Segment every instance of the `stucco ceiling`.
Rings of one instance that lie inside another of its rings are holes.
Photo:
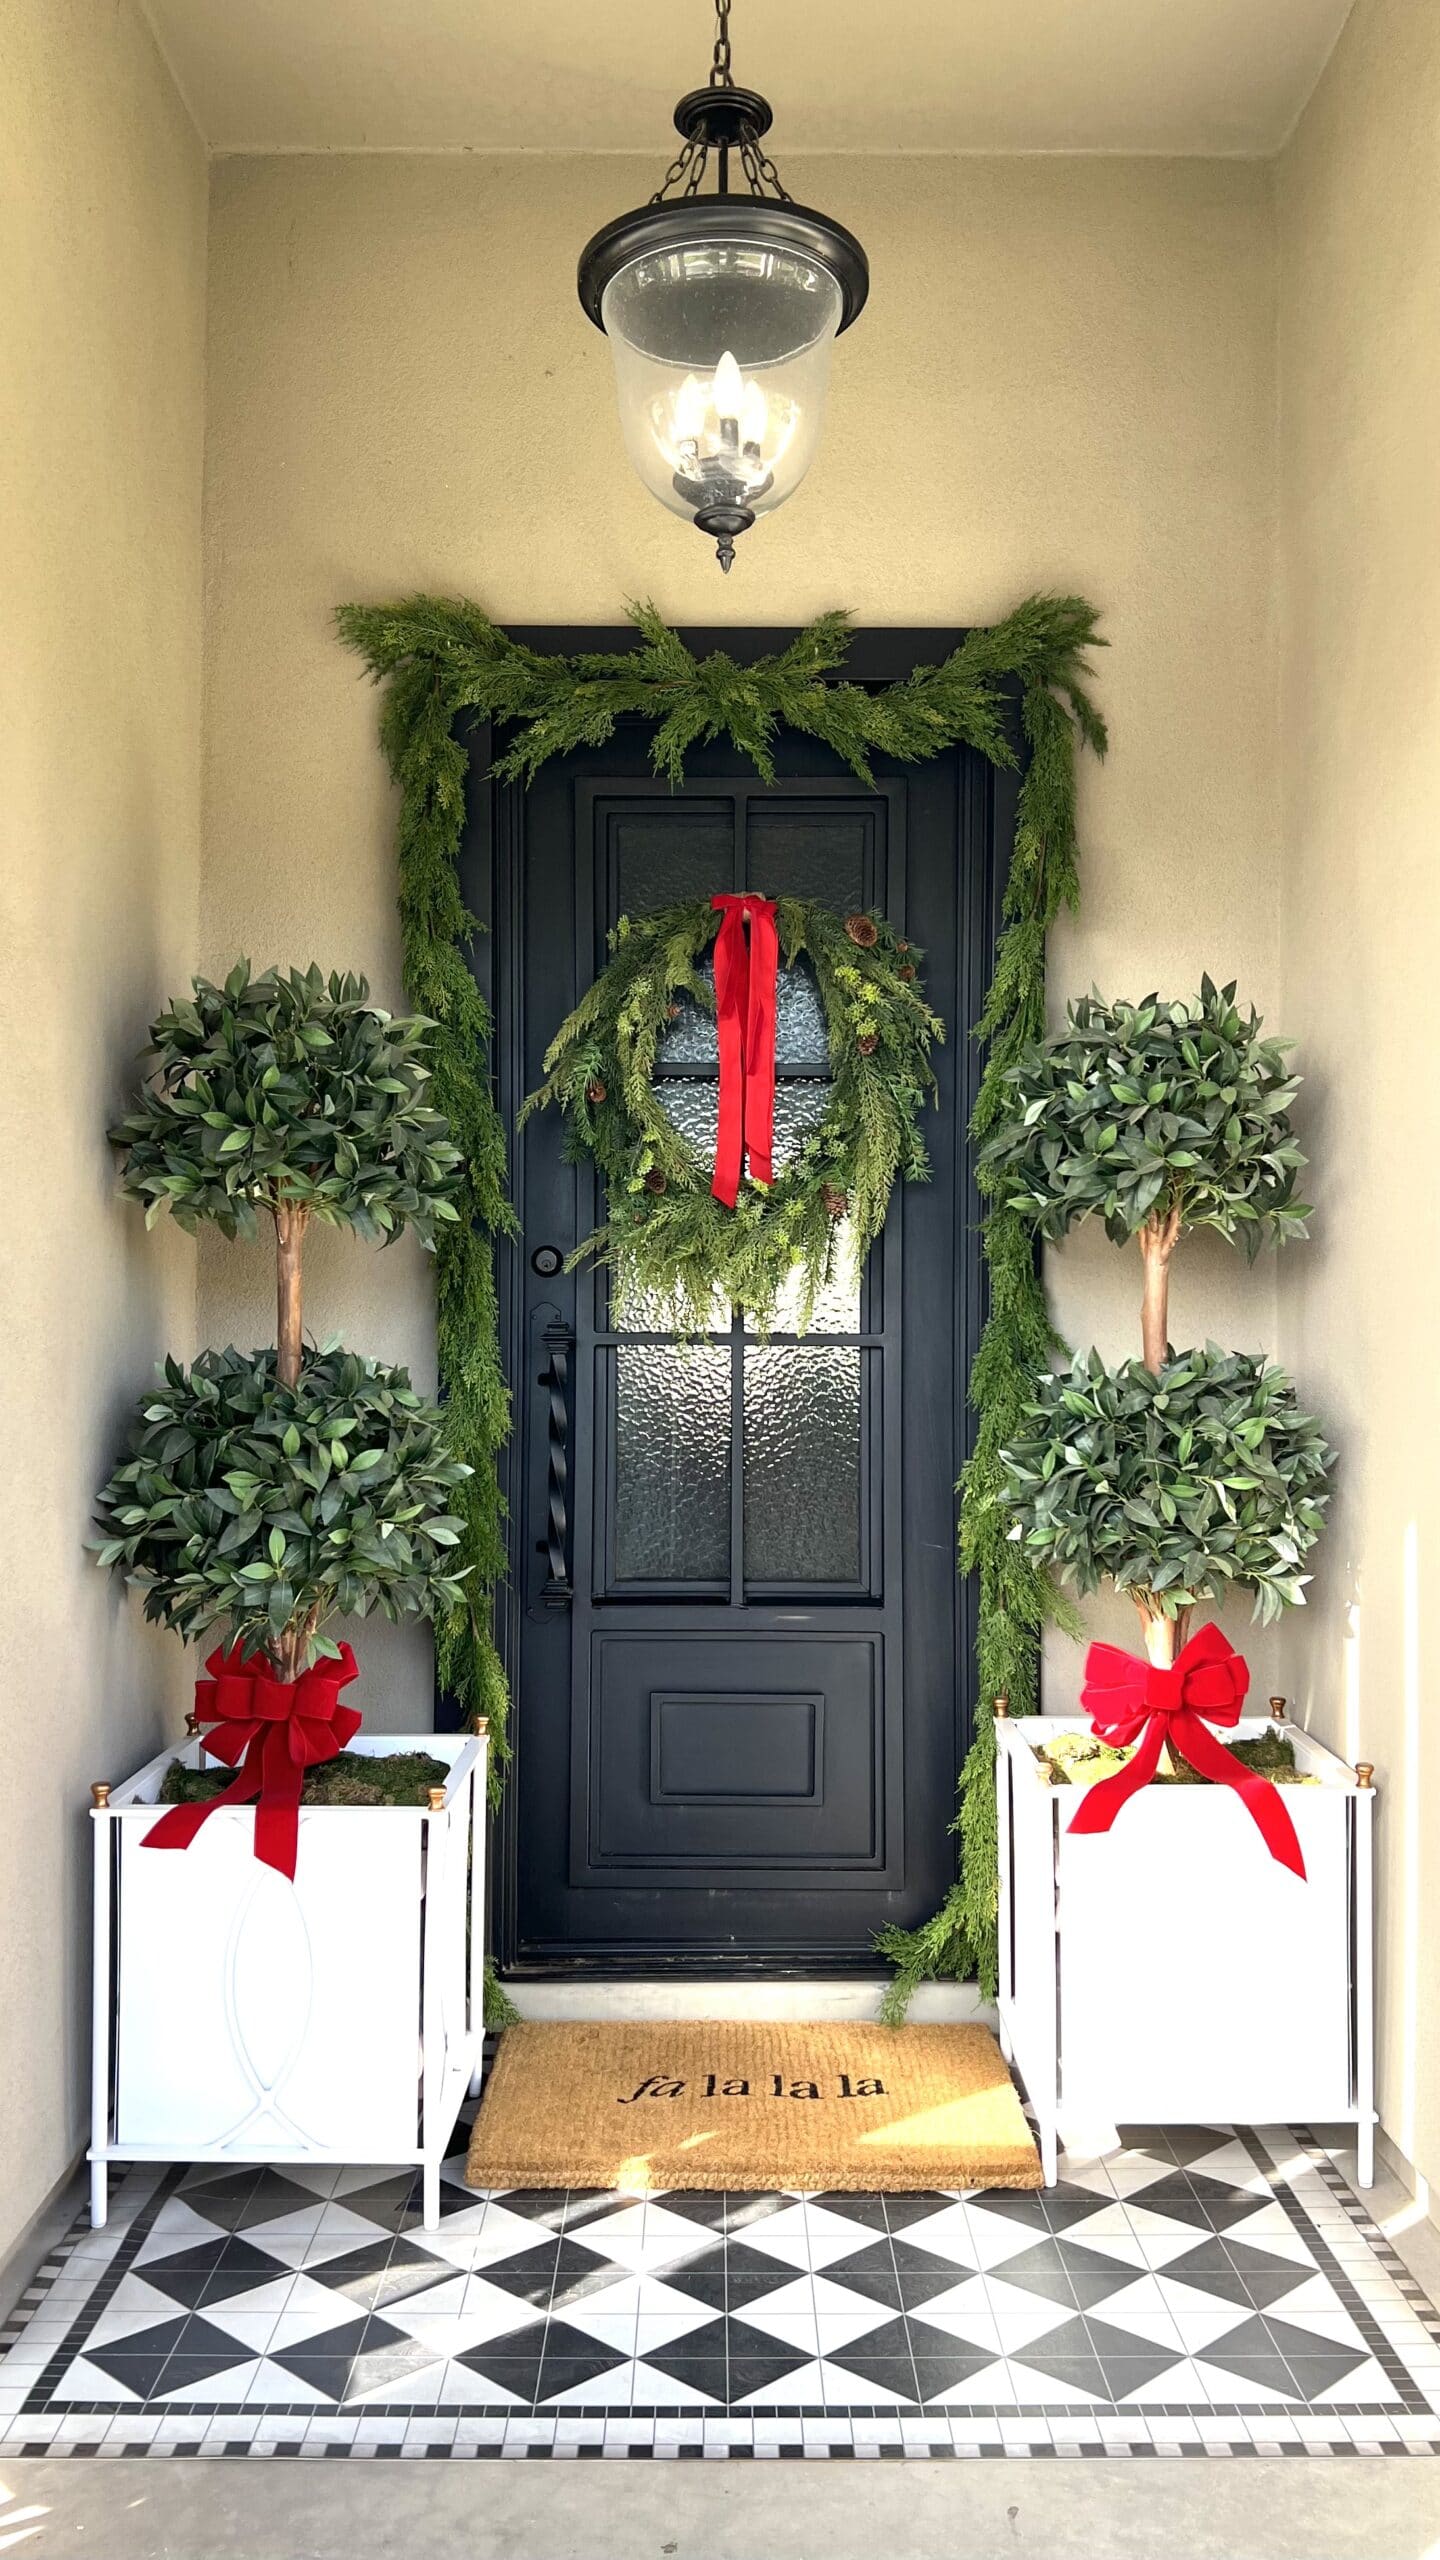
[[[775,151],[1053,151],[1264,154],[1279,147],[1302,107],[1348,12],[1351,0],[734,0],[735,76],[766,91],[776,107]],[[325,0],[148,0],[159,38],[209,144],[220,151],[514,149],[665,151],[669,112],[678,93],[704,77],[714,19],[704,0]]]

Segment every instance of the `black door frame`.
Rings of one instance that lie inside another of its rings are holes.
[[[504,1000],[519,962],[520,917],[497,908],[497,879],[518,885],[526,795],[524,782],[498,780],[488,771],[494,751],[492,722],[478,717],[466,732],[470,763],[466,821],[459,856],[460,893],[479,927],[465,956],[495,1022],[492,1067],[498,1092],[508,1098],[524,1092],[520,1007]],[[960,996],[963,1019],[954,1026],[958,1108],[967,1126],[983,1062],[968,1027],[979,1015],[1000,926],[1000,907],[1013,839],[1023,745],[1017,687],[1010,686],[1008,727],[1017,767],[999,768],[977,754],[967,757],[960,797],[966,811],[959,832],[966,850],[979,847],[982,868],[978,904],[983,923]],[[636,1966],[575,1959],[565,1964],[517,1962],[517,1789],[508,1787],[494,1831],[492,1949],[500,1969],[529,1978],[633,1976]],[[966,628],[884,626],[854,632],[843,680],[870,687],[888,685],[949,655],[966,637]],[[514,1255],[500,1250],[497,1273],[502,1364],[518,1400],[529,1384],[522,1289],[516,1288]],[[510,638],[547,654],[622,651],[635,643],[632,625],[615,626],[506,625]],[[698,657],[720,649],[744,664],[784,647],[794,627],[685,626],[679,636]],[[495,1638],[514,1691],[522,1615],[518,1582],[513,1576],[498,1593]],[[977,1615],[974,1584],[955,1575],[957,1659],[973,1666]],[[975,1342],[985,1311],[984,1271],[978,1256],[965,1256],[956,1277],[965,1291],[968,1339]],[[513,1524],[522,1513],[521,1435],[517,1430],[501,1454],[500,1480]],[[734,1955],[720,1969],[728,1976],[824,1972],[825,1960],[813,1957],[792,1965]],[[956,1769],[970,1740],[972,1677],[957,1684]],[[973,1443],[974,1422],[962,1383],[956,1426],[956,1472]],[[715,1964],[693,1959],[647,1962],[645,1970],[702,1978]],[[452,1729],[462,1721],[455,1701],[436,1696],[436,1727]],[[981,1206],[971,1178],[961,1184],[966,1220],[976,1225]],[[908,770],[877,757],[877,773]],[[854,1973],[854,1957],[836,1959],[837,1970]]]

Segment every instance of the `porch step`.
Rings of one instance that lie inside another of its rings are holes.
[[[787,2022],[867,2021],[877,2016],[885,1980],[879,1976],[764,1978],[595,1980],[580,1976],[570,1980],[510,1981],[503,1985],[523,2019],[538,2021],[695,2021],[745,2019]],[[995,2012],[973,1983],[926,1983],[918,1989],[908,2013],[915,2022],[947,2023],[976,2021],[993,2026]]]

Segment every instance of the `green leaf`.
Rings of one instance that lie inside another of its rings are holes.
[[[270,1646],[292,1625],[374,1606],[445,1618],[457,1606],[451,1548],[470,1524],[456,1504],[470,1471],[454,1451],[447,1416],[414,1392],[405,1370],[383,1368],[334,1346],[306,1355],[296,1388],[277,1385],[272,1354],[203,1353],[189,1373],[167,1362],[165,1392],[142,1407],[131,1444],[141,1453],[121,1463],[100,1496],[97,1554],[144,1589],[148,1614],[188,1636],[224,1622]],[[172,1482],[148,1453],[183,1444],[182,1473]],[[375,1491],[383,1470],[389,1537],[375,1534]],[[345,1473],[331,1472],[331,1447],[352,1453]]]
[[[1276,1241],[1305,1230],[1295,1179],[1304,1162],[1287,1118],[1297,1081],[1285,1072],[1284,1044],[1265,1038],[1254,1010],[1244,1019],[1207,977],[1197,1000],[1135,1005],[1089,996],[1071,1004],[1066,1029],[1051,1042],[1025,1044],[1003,1070],[1004,1106],[987,1117],[980,1167],[982,1185],[995,1200],[1052,1238],[1094,1215],[1119,1242],[1167,1206],[1178,1206],[1184,1226],[1208,1226],[1253,1250],[1263,1236]],[[1122,1127],[1113,1106],[1132,1103],[1146,1116]]]
[[[148,1078],[111,1136],[122,1155],[122,1188],[145,1206],[147,1222],[167,1207],[188,1228],[210,1221],[228,1235],[255,1232],[255,1207],[302,1201],[322,1220],[367,1234],[393,1234],[408,1223],[430,1245],[439,1221],[453,1227],[471,1187],[465,1152],[432,1099],[431,1074],[436,1023],[427,1017],[394,1018],[370,1004],[364,979],[324,975],[317,969],[256,974],[241,960],[221,986],[197,979],[192,1000],[169,1006],[152,1026]],[[237,1159],[248,1158],[238,1182]]]
[[[1205,1597],[1232,1583],[1250,1588],[1264,1605],[1287,1606],[1283,1586],[1320,1531],[1333,1461],[1315,1422],[1297,1410],[1290,1382],[1258,1356],[1222,1352],[1211,1346],[1168,1364],[1157,1378],[1136,1361],[1110,1372],[1084,1354],[1058,1374],[1042,1373],[1030,1401],[1028,1427],[1000,1453],[1005,1516],[1034,1553],[1083,1593],[1110,1581],[1122,1590]]]

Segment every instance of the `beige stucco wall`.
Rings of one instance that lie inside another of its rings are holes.
[[[1305,1121],[1315,1158],[1316,1240],[1285,1262],[1280,1301],[1281,1345],[1341,1444],[1343,1468],[1313,1611],[1299,1632],[1306,1693],[1317,1730],[1379,1764],[1383,2121],[1402,2151],[1440,2188],[1440,1841],[1436,1679],[1440,1413],[1432,1335],[1440,1220],[1433,1170],[1437,1124],[1432,1032],[1440,941],[1435,849],[1440,828],[1440,560],[1435,432],[1440,390],[1435,278],[1440,271],[1440,19],[1428,0],[1361,0],[1279,171],[1282,718],[1285,850],[1280,944],[1283,1011],[1311,1070]]]
[[[1098,678],[1115,749],[1083,778],[1084,913],[1056,935],[1054,992],[1190,987],[1202,968],[1229,974],[1299,1043],[1319,1211],[1313,1243],[1251,1273],[1208,1241],[1189,1246],[1175,1286],[1176,1335],[1278,1346],[1343,1449],[1341,1489],[1307,1617],[1250,1646],[1260,1683],[1299,1690],[1317,1730],[1380,1763],[1384,2122],[1403,2151],[1440,2176],[1435,1759],[1424,1677],[1437,1546],[1435,1380],[1422,1355],[1438,1212],[1410,1169],[1434,1111],[1420,1043],[1438,958],[1431,837],[1440,784],[1440,580],[1434,538],[1440,25],[1426,0],[1364,0],[1279,167],[1152,160],[839,160],[804,164],[805,190],[853,222],[873,252],[874,302],[837,356],[830,429],[805,491],[745,546],[733,581],[637,487],[620,456],[605,351],[572,302],[574,250],[596,223],[654,183],[649,161],[470,157],[223,161],[212,174],[208,405],[205,392],[206,180],[202,150],[132,0],[57,0],[0,24],[5,296],[0,309],[0,518],[9,578],[0,634],[3,1003],[10,1023],[43,1028],[43,1068],[3,1121],[13,1249],[3,1267],[12,1476],[27,1489],[0,1631],[0,1703],[9,1826],[0,1971],[0,2244],[25,2224],[81,2137],[88,1778],[134,1765],[179,1710],[186,1666],[81,1556],[78,1537],[130,1403],[163,1348],[270,1336],[268,1260],[216,1242],[194,1249],[116,1204],[103,1129],[158,997],[237,953],[358,965],[398,998],[391,797],[374,744],[375,699],[331,638],[333,603],[424,586],[475,593],[503,620],[610,621],[625,594],[651,594],[670,618],[790,623],[838,601],[867,621],[986,621],[1036,585],[1080,588],[1101,606],[1112,643]],[[408,1243],[382,1257],[322,1234],[310,1248],[311,1325],[434,1371],[426,1270]],[[1136,1276],[1096,1235],[1051,1257],[1055,1312],[1071,1339],[1129,1350]],[[376,1725],[426,1721],[428,1644],[369,1629],[363,1702]],[[207,411],[205,876],[200,897],[200,472]],[[1073,1655],[1054,1646],[1052,1695],[1073,1678]]]
[[[841,159],[803,164],[804,191],[855,225],[873,256],[871,307],[836,353],[830,421],[813,474],[795,500],[748,539],[727,585],[704,544],[645,495],[620,452],[607,350],[574,301],[574,256],[593,227],[655,183],[649,161],[468,157],[221,160],[213,185],[207,489],[208,689],[203,960],[321,960],[364,968],[388,998],[398,994],[391,795],[375,746],[376,698],[335,644],[328,619],[336,601],[428,588],[472,593],[502,620],[613,621],[626,595],[651,595],[671,618],[791,623],[840,602],[866,621],[949,624],[995,618],[1034,587],[1079,588],[1100,606],[1111,641],[1098,674],[1115,748],[1084,780],[1085,911],[1057,937],[1055,990],[1191,989],[1202,970],[1237,974],[1267,1013],[1276,995],[1277,805],[1274,776],[1273,240],[1270,172],[1257,165],[1160,161]],[[403,1244],[384,1256],[322,1235],[309,1251],[312,1326],[431,1370],[431,1321],[420,1255]],[[1190,1246],[1174,1293],[1177,1333],[1257,1345],[1270,1339],[1274,1279],[1202,1241]],[[1056,1308],[1073,1338],[1138,1349],[1138,1278],[1097,1235],[1055,1257]],[[263,1253],[207,1242],[202,1249],[201,1331],[211,1339],[268,1337],[270,1273]],[[364,1703],[374,1723],[424,1721],[431,1701],[425,1640],[366,1629]],[[1254,1656],[1270,1686],[1270,1640]]]
[[[1440,578],[1433,545],[1440,26],[1424,0],[1365,0],[1279,167],[1152,160],[832,160],[804,164],[805,189],[853,223],[873,251],[873,305],[837,355],[830,425],[806,489],[750,539],[724,588],[704,547],[645,497],[620,456],[605,349],[572,302],[577,243],[654,180],[649,162],[502,157],[225,160],[212,172],[207,396],[204,155],[130,0],[60,0],[0,29],[0,134],[7,170],[0,505],[12,591],[0,628],[6,1018],[46,1026],[45,1071],[5,1122],[7,1192],[26,1235],[4,1278],[13,1440],[28,1492],[19,1554],[43,1557],[0,1629],[0,1714],[15,1823],[7,1864],[0,2042],[27,2059],[0,2087],[0,2235],[20,2228],[71,2155],[81,2127],[85,1781],[135,1763],[181,1703],[183,1662],[81,1558],[77,1537],[128,1405],[163,1347],[271,1334],[268,1258],[212,1240],[194,1249],[116,1205],[102,1129],[157,997],[238,953],[360,966],[397,999],[392,797],[374,744],[375,699],[330,634],[335,601],[426,587],[472,592],[503,620],[610,621],[626,594],[651,594],[670,618],[791,623],[839,601],[866,621],[986,621],[1034,586],[1078,587],[1101,607],[1112,644],[1098,670],[1114,751],[1083,776],[1084,912],[1055,937],[1054,991],[1187,989],[1208,966],[1299,1039],[1319,1211],[1314,1242],[1252,1273],[1208,1240],[1189,1245],[1175,1287],[1176,1336],[1277,1346],[1343,1450],[1341,1488],[1307,1616],[1249,1645],[1260,1684],[1298,1690],[1318,1730],[1380,1763],[1384,2121],[1403,2150],[1440,2175],[1433,1788],[1424,1676],[1436,1539],[1434,1378],[1395,1346],[1424,1341],[1437,1212],[1407,1171],[1431,1100],[1414,1040],[1437,964],[1430,835],[1440,782]],[[310,1323],[434,1373],[426,1269],[407,1242],[385,1256],[321,1234],[309,1250]],[[1095,1235],[1051,1257],[1055,1312],[1071,1339],[1129,1350],[1137,1275]],[[362,1703],[377,1726],[427,1720],[428,1643],[367,1629]],[[200,456],[207,419],[205,865],[200,895]],[[1074,1655],[1052,1646],[1051,1695],[1073,1681]]]
[[[54,0],[0,17],[0,552],[6,562],[0,628],[0,1000],[9,1057],[3,1125],[6,1550],[0,1617],[0,1746],[5,1812],[0,1954],[0,2255],[41,2205],[79,2145],[88,2105],[88,1781],[121,1775],[155,1747],[181,1693],[181,1649],[144,1631],[135,1605],[82,1555],[92,1493],[111,1459],[124,1414],[164,1348],[193,1340],[194,1250],[118,1204],[104,1131],[157,1000],[191,968],[198,896],[200,545],[206,175],[203,151],[132,0]]]

